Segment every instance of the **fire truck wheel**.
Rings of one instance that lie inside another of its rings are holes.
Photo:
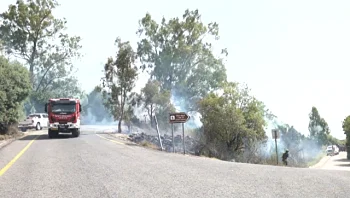
[[[56,131],[54,131],[48,130],[48,135],[50,139],[55,137],[58,136],[58,132]]]
[[[73,131],[72,134],[73,137],[79,137],[80,133],[80,131],[81,130],[77,129]]]

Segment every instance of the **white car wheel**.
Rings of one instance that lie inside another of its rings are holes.
[[[41,128],[40,123],[37,123],[36,128],[36,130],[40,130]]]

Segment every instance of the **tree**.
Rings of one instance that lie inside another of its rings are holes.
[[[350,116],[348,116],[343,120],[342,125],[343,130],[346,135],[350,134]]]
[[[327,135],[331,134],[330,133],[330,130],[328,125],[324,118],[321,117],[316,107],[312,107],[312,109],[309,115],[309,119],[310,119],[309,123],[309,127],[310,137],[317,141],[319,145],[327,144]]]
[[[186,10],[182,18],[182,20],[178,18],[173,18],[168,21],[163,17],[161,24],[159,24],[151,18],[151,15],[147,13],[145,17],[140,20],[140,27],[137,33],[142,38],[138,45],[137,53],[142,64],[141,68],[149,72],[152,78],[160,82],[160,87],[165,90],[168,90],[182,98],[187,110],[196,110],[196,105],[199,100],[210,92],[219,87],[220,83],[226,80],[226,71],[223,62],[223,58],[213,56],[212,44],[207,41],[208,37],[214,37],[217,41],[219,38],[219,29],[217,23],[210,23],[206,25],[201,22],[201,17],[198,10],[191,11]],[[227,55],[226,48],[221,53]]]
[[[0,125],[6,126],[13,123],[17,122],[19,117],[19,113],[21,109],[21,105],[23,101],[27,98],[31,90],[29,74],[26,68],[22,66],[19,62],[12,62],[8,61],[4,56],[0,56]],[[6,132],[6,128],[0,127],[2,133]]]
[[[346,135],[346,148],[348,152],[347,153],[347,159],[350,159],[350,151],[349,153],[350,149],[350,116],[348,116],[343,120],[342,125],[343,130]]]
[[[170,99],[171,96],[169,91],[165,90],[161,90],[159,81],[154,80],[149,80],[145,86],[141,91],[140,99],[142,102],[143,107],[146,109],[151,122],[151,126],[153,126],[153,119],[156,113],[157,114],[161,114],[163,109],[167,107],[168,106],[172,106]]]
[[[338,139],[329,134],[328,136],[327,134],[327,142],[332,145],[338,145],[338,147],[341,143],[342,142]]]
[[[255,142],[250,142],[250,140],[260,141],[266,138],[264,127],[266,124],[264,117],[265,112],[264,105],[249,94],[247,87],[242,88],[241,89],[237,83],[226,83],[223,87],[224,94],[220,95],[213,93],[202,99],[199,104],[202,117],[203,128],[204,128],[203,136],[205,140],[204,144],[210,145],[214,148],[210,151],[213,155],[222,159],[229,159],[235,154],[240,154],[243,148],[247,148]]]
[[[106,107],[109,109],[115,120],[119,120],[118,127],[118,132],[121,133],[121,124],[123,119],[125,119],[125,113],[130,106],[136,105],[136,98],[134,93],[130,93],[135,86],[135,82],[137,78],[137,68],[134,63],[135,63],[135,53],[131,47],[129,42],[122,42],[120,38],[117,38],[116,41],[119,49],[115,60],[110,57],[105,65],[104,70],[104,75],[102,84],[102,88],[104,88],[103,93],[104,98],[107,98]]]
[[[54,0],[18,0],[15,5],[10,5],[7,11],[0,15],[2,22],[0,26],[0,39],[7,54],[12,55],[25,61],[29,68],[30,77],[34,93],[31,97],[35,99],[31,102],[38,102],[42,103],[50,97],[54,97],[56,92],[66,92],[67,88],[73,92],[77,92],[76,80],[71,74],[75,71],[72,64],[73,58],[79,57],[80,41],[80,37],[71,37],[64,32],[67,21],[64,19],[58,19],[53,16],[52,12],[59,4]],[[40,97],[35,93],[40,93]]]

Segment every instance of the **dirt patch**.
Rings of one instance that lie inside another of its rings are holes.
[[[124,143],[133,143],[127,134],[113,133],[101,133],[106,135],[106,137],[110,137],[116,140],[120,141]]]
[[[9,126],[5,135],[4,133],[0,134],[0,149],[9,144],[15,140],[20,138],[24,136],[25,134],[17,130],[19,129],[15,126]]]
[[[159,150],[159,147],[156,145],[150,142],[144,140],[139,143],[141,146],[142,146],[153,149]]]

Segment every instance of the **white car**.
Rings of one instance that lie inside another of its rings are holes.
[[[26,131],[27,129],[31,129],[35,128],[36,130],[40,130],[44,128],[42,127],[48,127],[49,120],[48,119],[48,114],[44,113],[35,113],[27,116],[27,117],[24,121],[20,122],[19,123],[19,127],[22,131]]]
[[[338,146],[334,145],[329,145],[326,150],[327,156],[330,155],[332,156],[335,155],[339,154],[339,150]]]

